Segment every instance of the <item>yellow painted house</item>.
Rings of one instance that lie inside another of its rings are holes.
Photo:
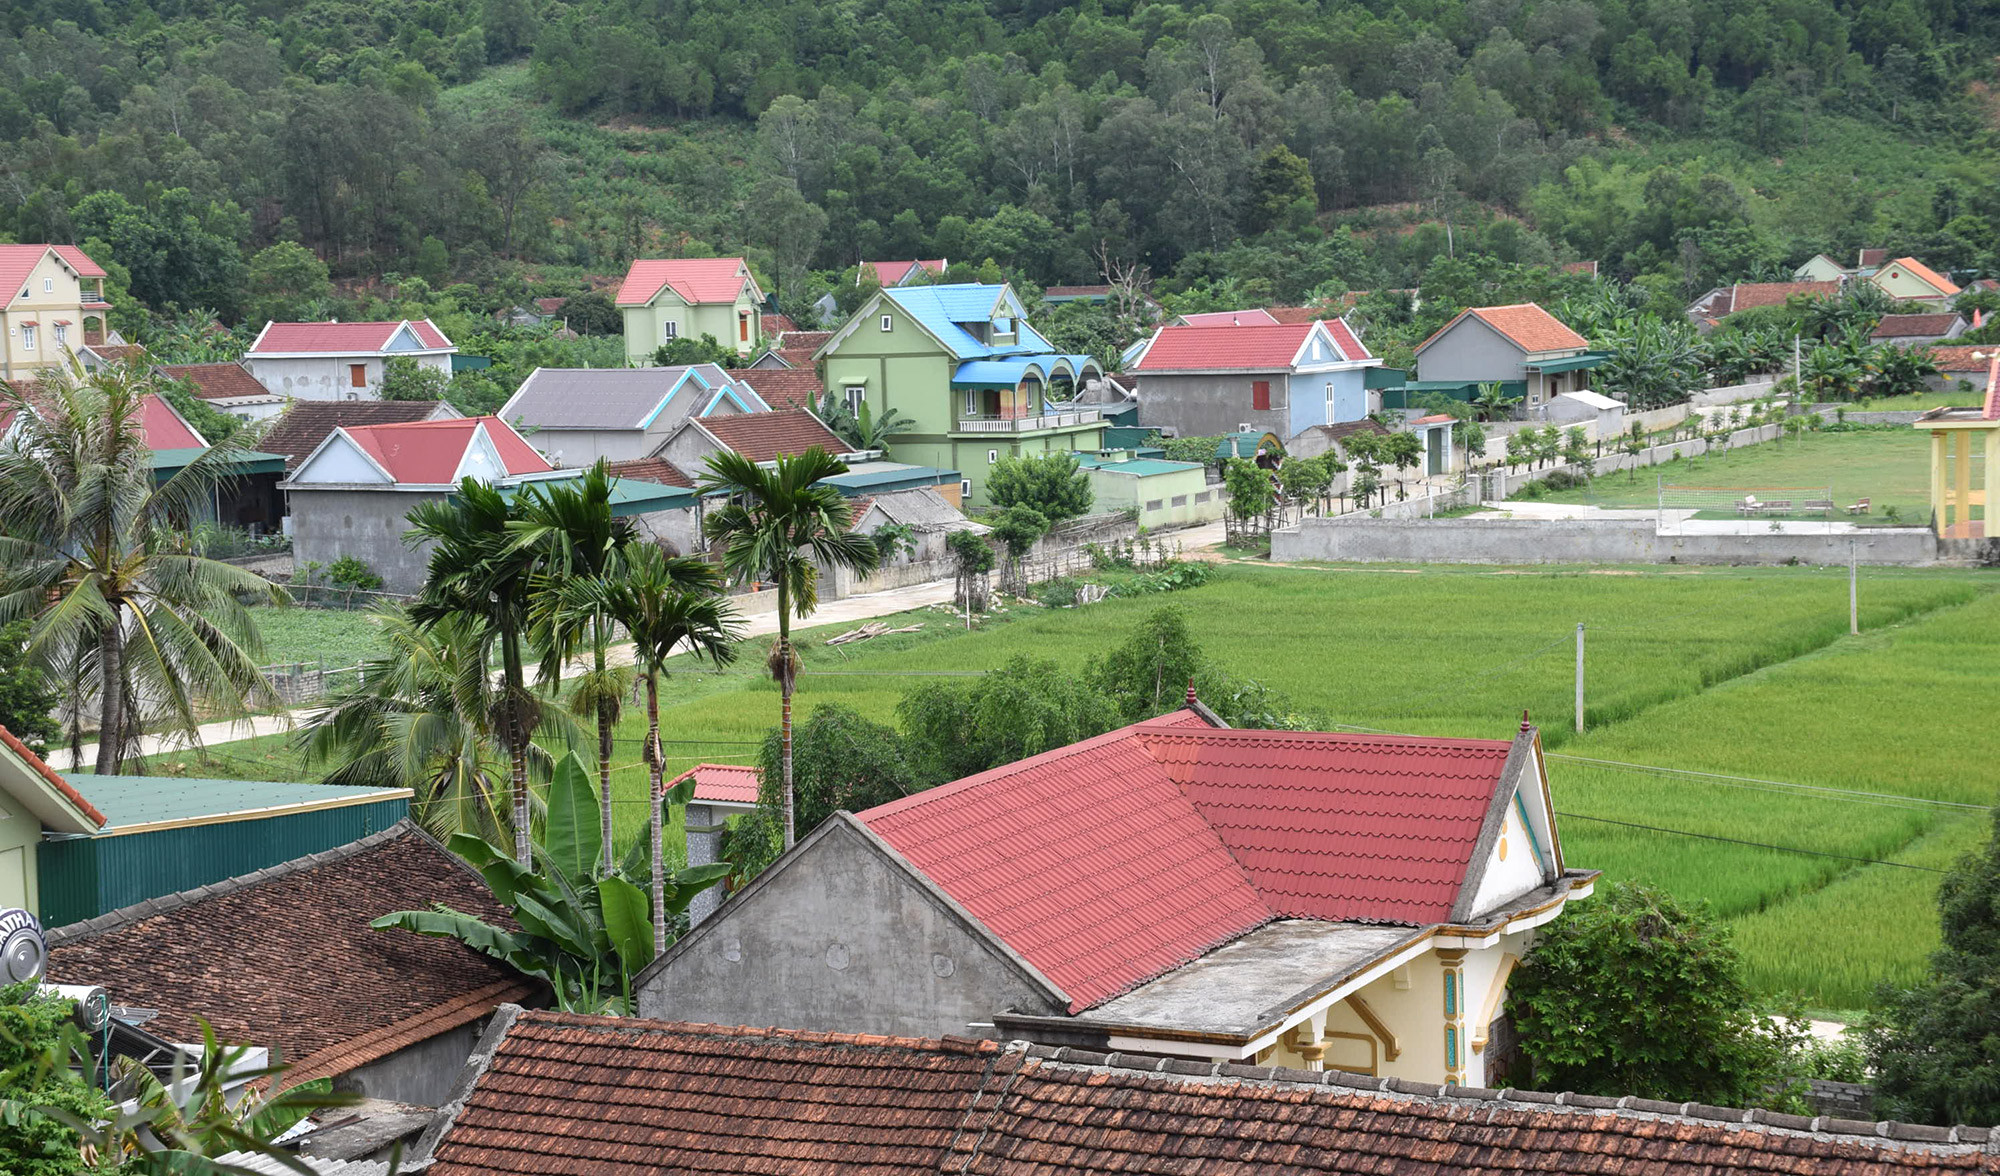
[[[67,362],[73,350],[89,342],[104,342],[109,305],[104,299],[102,285],[107,273],[75,246],[43,244],[0,244],[0,379],[15,378]]]
[[[622,313],[628,363],[646,364],[660,347],[682,337],[698,340],[706,335],[744,357],[762,349],[761,309],[764,296],[743,257],[723,258],[644,259],[633,261],[615,299]]]

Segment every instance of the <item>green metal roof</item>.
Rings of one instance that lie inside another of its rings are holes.
[[[627,478],[613,478],[610,484],[609,500],[614,517],[624,517],[656,511],[683,508],[691,504],[697,495],[693,490]],[[558,484],[571,480],[567,478],[542,478],[500,487],[503,497],[510,499],[527,486]],[[575,476],[580,477],[584,471],[578,470]]]
[[[1609,353],[1597,352],[1587,352],[1580,355],[1554,360],[1538,362],[1529,362],[1526,366],[1546,374],[1588,369],[1598,367],[1610,358]]]
[[[106,817],[106,825],[96,836],[113,836],[170,827],[213,824],[411,797],[410,790],[279,782],[140,776],[100,776],[82,773],[63,773],[64,777]]]
[[[961,474],[956,470],[922,466],[909,466],[902,468],[862,472],[831,476],[822,480],[850,496],[858,496],[898,489],[951,484],[961,480]]]
[[[1196,463],[1177,462],[1136,457],[1120,461],[1107,460],[1094,455],[1076,454],[1080,466],[1085,469],[1127,474],[1141,477],[1183,473],[1190,471],[1200,471],[1203,467]]]
[[[283,473],[286,460],[285,456],[245,450],[234,459],[223,464],[230,474]],[[149,464],[156,471],[178,470],[190,464],[208,450],[202,448],[189,447],[150,451]]]

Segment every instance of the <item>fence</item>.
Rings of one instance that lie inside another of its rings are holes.
[[[296,582],[285,586],[294,604],[309,607],[349,610],[373,608],[378,603],[404,604],[416,598],[411,595],[328,584],[302,584]]]

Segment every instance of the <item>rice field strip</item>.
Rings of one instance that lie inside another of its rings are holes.
[[[1710,834],[1706,834],[1558,810],[1557,815],[1567,819],[1577,819],[1621,826],[1634,829],[1803,855],[1830,858],[1863,864],[1887,866],[1944,875],[1950,871],[1917,865],[1753,841]]]
[[[1990,811],[1989,806],[1969,803],[1829,786],[1805,784],[1701,771],[1631,763],[1557,753],[1545,753],[1548,759],[1578,763],[1611,770],[1670,776],[1692,777],[1720,785],[1746,788],[1750,790],[1794,795],[1802,799],[1827,799],[1917,811],[1933,809],[1985,812]]]
[[[1389,706],[1432,696],[1470,682],[1482,680],[1540,657],[1559,646],[1569,646],[1574,640],[1572,635],[1567,634],[1508,661],[1485,670],[1462,676],[1419,691],[1383,700],[1371,700],[1371,705],[1377,707]],[[1347,728],[1345,724],[1331,724],[1336,727]],[[1371,729],[1355,727],[1354,730],[1366,731]]]

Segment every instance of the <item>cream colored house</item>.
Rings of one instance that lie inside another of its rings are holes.
[[[1960,292],[1959,286],[1914,258],[1902,257],[1886,261],[1866,279],[1896,300],[1927,303],[1944,306]]]
[[[21,377],[68,361],[73,350],[89,342],[104,342],[109,308],[102,291],[106,272],[75,246],[42,244],[0,244],[0,380]]]
[[[636,365],[648,364],[658,348],[681,337],[698,340],[705,335],[745,357],[762,349],[761,309],[764,296],[743,257],[727,258],[645,259],[634,261],[615,298],[623,314],[627,361]]]

